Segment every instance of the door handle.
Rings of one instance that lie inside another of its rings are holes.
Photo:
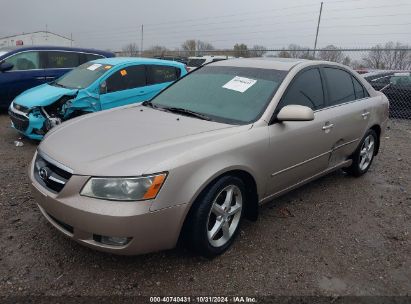
[[[370,113],[370,112],[367,111],[361,114],[361,115],[365,120],[367,118]]]
[[[326,131],[332,129],[334,126],[334,124],[330,123],[328,123],[322,127],[322,130]]]

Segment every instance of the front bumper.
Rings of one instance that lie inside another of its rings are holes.
[[[46,119],[40,114],[36,115],[32,113],[27,114],[19,111],[14,108],[12,103],[9,108],[8,113],[11,119],[12,123],[12,127],[25,136],[31,139],[40,140],[45,136],[37,133],[43,129],[43,127]]]
[[[86,246],[102,251],[125,255],[132,255],[148,253],[173,248],[177,243],[186,212],[187,204],[182,204],[152,212],[149,207],[156,201],[125,202],[111,201],[83,197],[79,195],[80,190],[89,177],[73,175],[61,191],[57,194],[49,191],[40,184],[34,177],[33,162],[29,173],[33,192],[41,212],[49,222],[61,232],[72,239]],[[126,237],[130,240],[126,245],[122,246],[107,245],[99,241],[99,236]]]

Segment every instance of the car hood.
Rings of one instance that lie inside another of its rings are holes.
[[[30,89],[17,96],[14,101],[14,103],[21,105],[28,108],[31,108],[39,106],[45,106],[49,105],[53,103],[63,96],[67,95],[69,96],[74,95],[79,91],[76,89],[72,89],[57,87],[48,84],[44,84]]]
[[[64,123],[51,131],[40,144],[39,151],[60,163],[72,169],[74,174],[98,176],[134,176],[149,173],[151,168],[158,167],[159,163],[164,162],[193,148],[207,144],[215,137],[221,139],[221,131],[238,129],[242,127],[208,121],[153,109],[138,105],[133,105],[86,115]],[[171,168],[163,168],[167,170]]]

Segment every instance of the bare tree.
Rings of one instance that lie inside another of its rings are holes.
[[[196,47],[198,52],[198,55],[203,55],[207,54],[207,50],[208,51],[214,50],[214,46],[211,43],[199,40],[198,39]]]
[[[144,51],[144,55],[148,57],[162,57],[166,55],[169,51],[165,46],[156,45],[149,48]]]
[[[250,55],[250,53],[248,49],[247,45],[243,44],[235,44],[233,48],[234,52],[234,56],[237,57],[249,57]]]
[[[192,56],[199,55],[199,56],[207,54],[207,51],[211,51],[214,50],[214,46],[210,43],[205,41],[190,39],[191,40],[187,40],[182,44],[182,48],[185,53],[186,56]]]
[[[135,43],[130,43],[126,45],[122,48],[122,55],[124,56],[133,57],[137,57],[139,54],[139,48],[137,44]]]
[[[317,51],[318,57],[322,60],[334,62],[341,63],[343,62],[345,58],[343,52],[337,47],[333,45],[329,45],[324,48],[320,50]]]
[[[400,70],[409,69],[411,64],[410,59],[409,45],[404,45],[398,42],[397,43],[389,42],[384,45],[385,50],[384,50],[382,55],[385,68],[390,69],[395,69]]]
[[[186,56],[195,56],[196,54],[196,40],[192,39],[188,40],[186,40],[181,46],[183,51],[185,51]]]
[[[288,58],[295,58],[308,59],[312,59],[310,52],[308,47],[304,47],[294,44],[290,44],[287,49],[284,49],[277,54],[277,57]]]
[[[363,60],[366,66],[370,68],[379,69],[404,70],[411,68],[411,52],[408,45],[404,45],[400,43],[389,42],[384,45],[377,45],[370,50],[367,55]]]
[[[261,45],[255,45],[251,48],[250,52],[250,56],[253,57],[262,57],[267,51],[266,47],[265,47]]]

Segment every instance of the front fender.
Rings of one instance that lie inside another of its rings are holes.
[[[253,128],[246,132],[242,132],[227,139],[222,139],[213,143],[208,143],[193,150],[181,156],[181,159],[174,161],[180,164],[175,166],[169,171],[169,175],[157,197],[153,202],[150,210],[153,211],[169,207],[180,204],[187,204],[191,206],[200,193],[215,179],[231,171],[238,170],[244,171],[253,177],[257,188],[257,192],[260,197],[264,194],[269,173],[265,160],[267,156],[268,142],[268,134],[266,126],[265,127]],[[209,156],[205,157],[197,156],[201,153]],[[219,151],[211,152],[219,148],[225,151]],[[184,158],[185,163],[181,165]]]

